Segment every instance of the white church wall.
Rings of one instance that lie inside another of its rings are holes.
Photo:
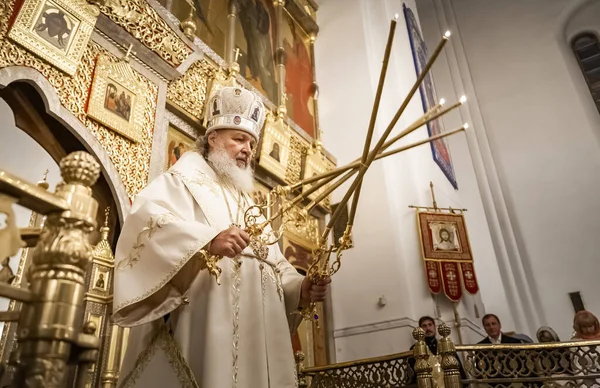
[[[441,319],[453,325],[454,307],[440,295],[436,301],[429,295],[425,279],[414,210],[408,205],[432,205],[428,182],[433,181],[436,190],[438,205],[469,208],[466,216],[475,256],[492,265],[495,260],[464,135],[460,133],[450,144],[460,189],[456,192],[433,160],[429,146],[425,145],[375,163],[366,175],[354,229],[354,248],[345,252],[340,272],[334,276],[332,288],[333,316],[336,362],[404,351],[413,343],[411,333],[420,315],[439,315]],[[337,157],[340,165],[355,159],[361,153],[379,77],[390,21],[395,13],[399,14],[393,50],[375,131],[374,144],[382,134],[412,86],[416,78],[401,1],[372,2],[367,0],[347,0],[342,8],[334,0],[320,3],[319,15],[320,31],[316,44],[316,71],[320,88],[319,103],[320,119],[325,146]],[[473,303],[477,303],[481,312],[483,307],[479,296],[467,298],[457,306],[463,328],[463,340],[472,342],[480,339]],[[401,118],[392,136],[423,114],[420,97],[417,93]],[[401,142],[407,144],[426,137],[426,128],[421,128]],[[459,117],[445,124],[448,130],[461,125],[463,119]],[[345,192],[344,187],[334,194],[334,202],[339,201]],[[453,103],[460,95],[446,95],[446,99]],[[416,12],[414,0],[407,4]],[[378,303],[381,297],[387,302],[383,307]],[[489,278],[497,282],[492,273]],[[484,275],[481,285],[488,279]]]
[[[49,170],[47,179],[52,191],[60,179],[60,171],[58,165],[42,147],[28,135],[16,126],[13,112],[7,103],[0,97],[0,120],[3,124],[0,130],[0,168],[30,182],[37,182],[41,180],[46,169]],[[28,227],[32,211],[16,204],[14,208],[17,227]],[[10,259],[10,267],[16,275],[19,260],[22,251]],[[5,298],[0,298],[0,311],[4,311],[8,308],[9,300]],[[0,322],[0,331],[4,323]]]
[[[512,317],[521,322],[516,328],[533,335],[536,327],[544,323],[553,327],[562,339],[568,339],[571,333],[573,312],[568,293],[580,290],[587,308],[600,314],[600,303],[595,297],[599,290],[596,275],[600,270],[600,263],[596,258],[600,220],[595,216],[600,207],[594,196],[600,189],[600,178],[597,173],[600,163],[600,118],[570,48],[570,38],[582,31],[600,32],[600,4],[596,1],[584,0],[569,2],[554,0],[486,2],[475,0],[424,0],[419,2],[419,11],[429,43],[439,28],[456,27],[460,35],[460,49],[455,51],[458,70],[454,73],[435,68],[436,84],[445,84],[449,87],[471,83],[476,101],[472,101],[480,111],[481,121],[475,130],[484,131],[491,149],[489,157],[494,160],[500,184],[493,194],[504,199],[510,222],[501,223],[504,237],[509,231],[515,236],[516,250],[509,253],[515,286],[508,285],[507,275],[503,274],[503,283],[492,283],[489,287],[510,288],[523,291],[523,307],[529,305],[534,316]],[[491,312],[486,293],[482,293],[487,310]],[[516,300],[513,295],[508,295],[510,301]]]

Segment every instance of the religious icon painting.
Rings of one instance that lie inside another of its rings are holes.
[[[164,169],[167,170],[179,160],[184,153],[195,149],[195,140],[171,125],[168,128],[166,147],[167,146],[165,157]]]
[[[143,131],[145,104],[151,103],[146,99],[149,94],[139,76],[125,60],[114,61],[106,55],[100,55],[97,60],[87,111],[90,117],[130,140],[138,142],[148,135]]]
[[[439,293],[442,289],[448,298],[453,301],[458,301],[462,296],[462,285],[469,294],[475,294],[479,291],[473,264],[473,259],[463,214],[435,212],[417,212],[417,220],[427,281],[430,291],[435,294]]]
[[[284,49],[286,56],[285,89],[287,94],[286,105],[288,116],[310,136],[315,137],[314,96],[313,57],[312,59],[310,38],[296,21],[286,12],[284,12],[284,21],[281,25],[281,33]]]
[[[181,21],[188,20],[192,9],[190,3],[193,4],[193,12],[192,16],[196,24],[196,29],[195,34],[208,48],[221,58],[225,58],[225,49],[227,37],[228,25],[228,5],[229,1],[217,0],[177,0],[171,2],[170,12]]]
[[[255,88],[272,102],[278,102],[278,86],[276,73],[275,58],[277,22],[273,0],[230,0],[237,10],[235,42],[235,47],[240,49],[242,55],[237,59],[240,66],[240,74]]]
[[[429,58],[427,47],[421,33],[420,29],[413,11],[404,4],[404,13],[407,25],[409,38],[413,55],[415,68],[417,75],[421,74],[426,65]],[[448,144],[446,138],[441,138],[430,143],[432,152],[433,158],[454,188],[458,189],[455,173],[453,166]],[[438,104],[439,99],[437,98],[432,74],[429,72],[425,77],[419,89],[421,96],[423,109],[425,113]],[[429,137],[437,135],[443,132],[443,124],[440,118],[430,122],[427,126]]]
[[[105,292],[108,290],[109,284],[110,279],[109,278],[110,274],[108,269],[98,266],[96,266],[93,279],[92,280],[92,289],[96,291]]]
[[[16,10],[16,18],[8,34],[9,38],[57,68],[70,75],[74,75],[93,31],[99,11],[97,7],[90,5],[86,0],[24,0],[20,8]]]
[[[265,123],[259,156],[259,166],[263,168],[281,180],[285,182],[290,154],[290,146],[292,131],[282,119],[272,117],[270,114]]]

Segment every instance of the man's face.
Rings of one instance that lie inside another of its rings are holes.
[[[250,135],[243,131],[230,129],[222,129],[211,133],[208,140],[211,147],[222,148],[232,160],[235,160],[237,166],[244,169],[249,166],[252,157],[252,153],[256,145],[256,141],[253,136]]]
[[[496,339],[498,338],[501,332],[501,325],[495,317],[490,317],[486,319],[483,321],[484,328],[489,337]]]
[[[425,336],[428,337],[434,337],[436,334],[436,326],[434,322],[430,320],[427,320],[422,323],[420,327],[425,331]]]

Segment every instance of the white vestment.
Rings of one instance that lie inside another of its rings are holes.
[[[261,260],[248,246],[238,258],[224,258],[217,263],[222,270],[220,286],[209,274],[196,253],[207,245],[217,234],[231,226],[233,217],[240,215],[237,195],[223,188],[215,173],[200,154],[189,151],[167,172],[159,176],[138,194],[122,229],[115,254],[114,321],[119,325],[132,328],[123,366],[120,375],[119,387],[159,388],[191,387],[214,388],[284,388],[298,386],[290,335],[302,319],[297,313],[302,277],[283,256],[277,244],[269,246],[267,260]]]

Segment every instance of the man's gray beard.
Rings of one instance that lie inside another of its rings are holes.
[[[208,153],[208,160],[219,177],[229,183],[242,192],[249,193],[253,191],[255,186],[252,169],[249,165],[243,169],[237,166],[236,161],[229,156],[223,148],[215,148]]]

